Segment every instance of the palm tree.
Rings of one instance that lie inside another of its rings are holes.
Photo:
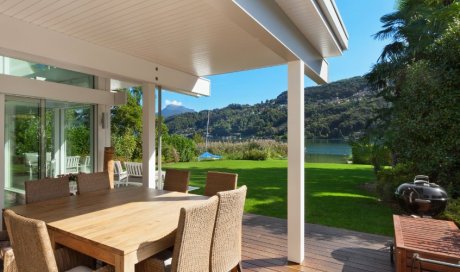
[[[433,43],[438,38],[442,35],[452,20],[460,11],[460,0],[400,0],[398,3],[398,10],[392,13],[382,16],[380,20],[382,24],[383,29],[375,34],[373,38],[382,40],[391,39],[393,40],[385,46],[376,63],[366,77],[371,85],[373,85],[386,100],[392,102],[400,96],[400,84],[405,80],[405,68],[410,64],[419,60],[427,58],[428,49]]]
[[[457,18],[460,13],[460,0],[399,0],[397,10],[395,12],[382,16],[380,20],[382,23],[382,30],[375,34],[374,38],[382,40],[391,39],[391,42],[385,46],[377,62],[366,76],[369,82],[378,92],[379,96],[383,97],[390,105],[386,108],[380,109],[377,113],[377,117],[370,128],[375,128],[374,134],[383,136],[387,142],[391,147],[392,132],[391,128],[392,120],[396,119],[399,113],[393,105],[402,99],[403,84],[407,81],[407,68],[418,61],[432,58],[432,48],[436,40],[443,35],[451,22]]]

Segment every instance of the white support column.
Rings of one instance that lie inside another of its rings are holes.
[[[143,164],[143,182],[144,186],[151,188],[155,188],[155,85],[150,83],[144,83],[142,86],[142,90],[143,94],[142,103],[143,104],[142,111],[143,116],[142,117],[143,128],[142,137],[142,150],[143,154],[142,158]]]
[[[5,121],[5,95],[0,93],[0,132],[1,130],[0,137],[0,191],[0,210],[4,208],[5,192],[6,171],[5,166],[5,139],[4,135]],[[0,221],[2,216],[0,213]],[[2,229],[1,225],[0,229]]]
[[[158,138],[158,153],[157,155],[158,159],[157,163],[158,169],[158,174],[156,178],[157,179],[156,188],[159,189],[163,189],[163,181],[161,173],[162,169],[162,87],[158,85]]]
[[[304,221],[304,63],[301,61],[293,61],[288,63],[288,260],[297,263],[302,263],[304,259],[304,229],[305,225]]]
[[[61,120],[61,110],[57,108],[53,109],[53,113],[54,117],[52,128],[53,126],[53,138],[54,148],[53,146],[54,152],[54,162],[51,163],[55,165],[50,168],[54,169],[53,177],[55,177],[59,174],[64,173],[63,171],[62,165],[66,166],[64,162],[63,164],[63,160],[61,157],[61,148],[63,151],[63,147],[61,145]]]
[[[66,174],[67,169],[66,164],[67,151],[66,148],[67,147],[65,133],[65,109],[59,109],[59,116],[58,131],[60,140],[59,143],[59,161],[60,167],[59,165],[60,170],[59,174]]]

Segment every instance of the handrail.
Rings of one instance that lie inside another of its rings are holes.
[[[436,260],[425,258],[419,257],[421,256],[417,253],[414,253],[412,257],[413,259],[417,261],[430,263],[434,264],[441,265],[454,268],[460,268],[460,260],[458,264],[457,264],[446,262]]]

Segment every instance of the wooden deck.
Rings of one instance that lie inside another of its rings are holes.
[[[243,221],[243,247],[242,251],[244,271],[265,271],[269,272],[278,271],[286,272],[305,271],[324,271],[331,272],[340,271],[359,272],[363,271],[376,272],[394,271],[390,261],[389,247],[385,244],[393,238],[357,232],[311,224],[306,224],[305,255],[305,262],[301,265],[287,263],[287,235],[286,220],[250,214],[245,214]]]

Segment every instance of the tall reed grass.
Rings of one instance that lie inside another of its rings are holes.
[[[286,158],[287,154],[287,144],[273,140],[248,140],[250,141],[238,142],[226,142],[222,141],[212,142],[208,142],[208,146],[207,151],[214,154],[223,156],[225,159],[238,160],[258,160],[277,159]],[[198,144],[198,149],[203,152],[207,150],[204,143]]]

